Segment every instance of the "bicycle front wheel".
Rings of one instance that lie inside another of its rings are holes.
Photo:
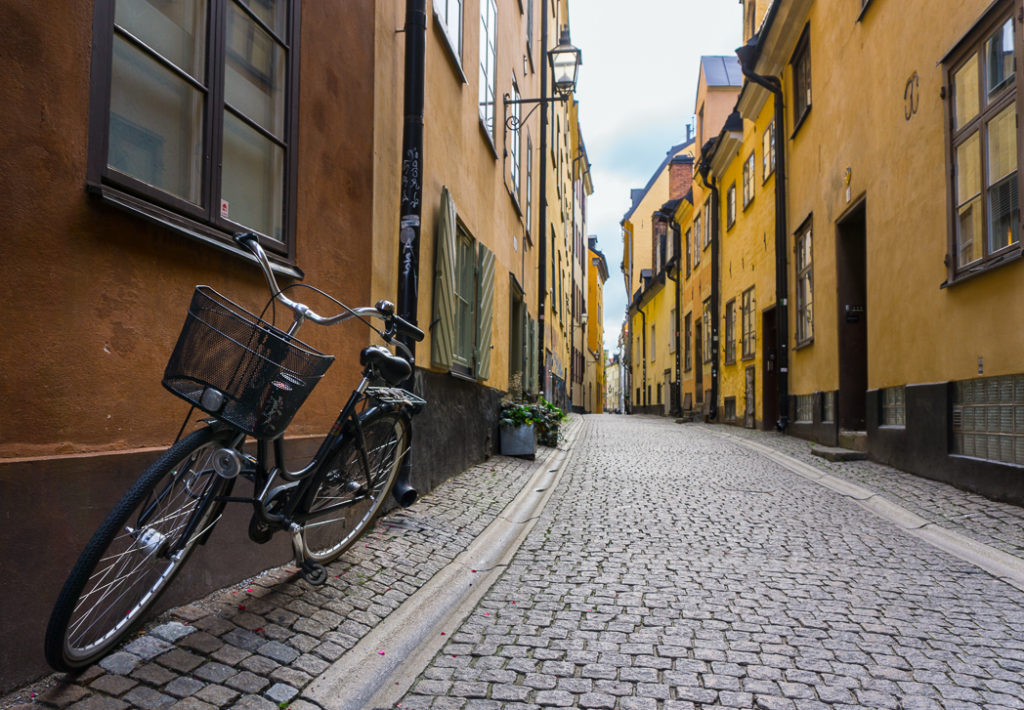
[[[86,667],[109,652],[144,615],[184,563],[198,540],[214,525],[215,499],[231,482],[217,476],[212,465],[215,452],[228,445],[231,434],[208,428],[197,430],[174,445],[143,473],[112,511],[89,542],[69,576],[57,600],[48,625],[44,647],[47,660],[56,670],[72,671]]]
[[[307,558],[320,563],[326,563],[336,558],[354,543],[370,525],[393,486],[408,448],[409,426],[407,417],[401,414],[370,411],[359,420],[364,446],[362,451],[354,437],[349,437],[318,482],[314,484],[301,534]]]

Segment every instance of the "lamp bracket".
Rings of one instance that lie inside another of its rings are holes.
[[[505,117],[505,124],[508,129],[512,131],[518,132],[520,128],[536,110],[540,106],[547,103],[558,102],[563,103],[568,100],[570,94],[560,94],[552,97],[527,99],[512,99],[507,92],[503,97]],[[513,115],[509,115],[509,105],[535,104],[525,116],[520,119]]]

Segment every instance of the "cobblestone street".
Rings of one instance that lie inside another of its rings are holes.
[[[0,707],[120,708],[340,708],[350,679],[336,670],[400,608],[438,603],[417,593],[447,569],[481,582],[490,573],[498,580],[466,612],[464,621],[434,632],[437,654],[405,658],[383,682],[398,693],[389,707],[475,710],[552,707],[681,709],[711,707],[810,710],[820,708],[1024,708],[1024,591],[873,514],[853,500],[761,454],[768,449],[849,484],[871,488],[891,504],[1015,559],[1023,556],[1024,511],[868,462],[830,463],[809,455],[806,442],[768,433],[705,425],[679,425],[658,417],[600,415],[572,418],[564,452],[540,449],[536,463],[497,456],[456,476],[407,511],[394,511],[330,570],[328,584],[313,588],[285,567],[166,614],[128,645],[77,677],[53,676],[0,700]],[[457,569],[456,561],[490,525],[510,516],[511,501],[536,487],[535,473],[557,473],[553,492],[509,562],[491,570]],[[313,691],[326,678],[338,689],[332,698]],[[369,653],[396,655],[385,637]]]
[[[402,703],[402,708],[514,708],[523,707],[660,708],[733,707],[792,708],[1024,708],[1024,593],[897,530],[854,504],[714,434],[723,427],[679,426],[659,418],[589,416],[557,493],[502,579],[437,657]]]

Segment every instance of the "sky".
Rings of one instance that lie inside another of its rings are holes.
[[[630,207],[630,189],[644,187],[671,147],[685,139],[686,125],[693,117],[700,57],[704,55],[732,55],[742,41],[742,6],[736,0],[576,0],[570,4],[571,41],[583,51],[576,96],[579,103],[580,123],[589,159],[595,191],[588,201],[588,234],[598,236],[598,247],[608,260],[609,278],[604,288],[604,343],[610,354],[615,351],[628,300],[620,265],[622,258],[621,220]]]

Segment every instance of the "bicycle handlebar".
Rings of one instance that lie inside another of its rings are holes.
[[[333,316],[321,316],[305,304],[291,300],[282,292],[274,276],[269,259],[259,242],[257,235],[251,232],[242,232],[234,235],[234,241],[254,255],[263,273],[273,297],[293,311],[294,322],[288,334],[294,334],[305,319],[326,327],[354,317],[372,317],[385,321],[390,332],[388,337],[395,332],[403,334],[418,342],[425,337],[423,331],[394,313],[394,305],[387,301],[379,301],[375,307],[363,307],[348,310]],[[406,347],[399,342],[401,348],[411,355]]]

